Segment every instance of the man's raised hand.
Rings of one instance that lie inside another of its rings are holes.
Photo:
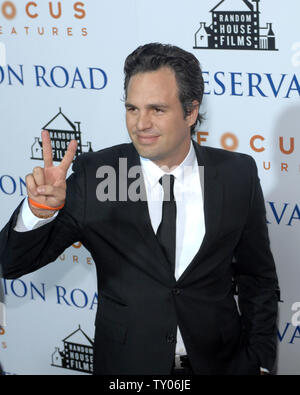
[[[75,156],[77,148],[77,142],[73,139],[69,144],[66,153],[61,163],[57,166],[53,165],[51,140],[48,132],[44,130],[42,133],[42,142],[43,150],[44,168],[39,167],[35,167],[32,173],[26,176],[26,182],[28,197],[30,198],[29,205],[33,213],[37,216],[42,218],[49,217],[54,214],[57,208],[64,205],[66,197],[66,180],[67,172]],[[30,201],[31,200],[39,205],[46,206],[50,209],[39,208],[32,204]]]

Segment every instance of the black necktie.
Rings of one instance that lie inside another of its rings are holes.
[[[175,272],[175,263],[176,241],[176,204],[174,196],[174,185],[175,177],[172,175],[164,175],[159,181],[163,187],[164,195],[163,203],[162,208],[162,220],[157,231],[157,237],[160,244],[169,262],[174,274]]]

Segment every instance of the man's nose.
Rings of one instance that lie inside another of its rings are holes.
[[[150,116],[147,112],[140,112],[140,113],[137,120],[137,125],[136,125],[138,130],[141,131],[149,129],[152,127],[152,124]]]

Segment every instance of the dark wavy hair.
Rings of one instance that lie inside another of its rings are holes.
[[[183,109],[184,118],[190,113],[193,107],[193,101],[197,100],[201,106],[204,90],[204,83],[201,68],[198,59],[192,54],[178,47],[167,44],[155,43],[151,43],[139,47],[128,56],[125,61],[124,68],[125,78],[124,83],[125,99],[127,99],[127,90],[130,78],[136,74],[146,72],[155,71],[163,67],[168,67],[174,71],[178,87],[180,101]],[[195,127],[203,121],[203,116],[199,113],[196,121],[191,127],[191,134],[195,133]]]

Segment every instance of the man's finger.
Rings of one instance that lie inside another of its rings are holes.
[[[33,170],[33,175],[35,182],[37,186],[42,185],[46,184],[45,183],[44,170],[40,167],[35,167]]]
[[[42,185],[37,187],[37,192],[42,196],[51,196],[60,200],[65,197],[65,189],[61,187],[57,187],[52,185]]]
[[[42,136],[43,157],[44,161],[44,166],[45,168],[54,166],[53,165],[52,156],[52,149],[50,137],[48,131],[43,130],[41,134]]]
[[[59,166],[66,172],[67,172],[76,154],[77,148],[77,141],[75,140],[73,140],[69,143],[68,148],[60,165]]]
[[[32,174],[28,174],[25,179],[26,181],[26,185],[28,194],[32,194],[33,196],[37,196],[38,194],[37,190],[37,186],[35,182],[34,178]]]

